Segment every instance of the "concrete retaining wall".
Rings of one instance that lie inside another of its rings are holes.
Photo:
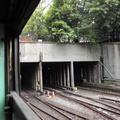
[[[120,57],[120,43],[105,43],[101,45],[97,44],[87,44],[89,43],[81,44],[60,44],[50,43],[46,43],[28,42],[30,43],[21,42],[20,45],[21,57],[20,61],[23,62],[38,62],[40,59],[40,51],[42,54],[42,61],[45,62],[67,62],[74,61],[83,62],[96,61],[100,61],[100,56],[104,57],[103,58],[103,62],[105,66],[108,70],[114,77],[116,79],[120,79],[120,61],[119,63]],[[104,70],[104,78],[105,76],[108,80],[111,77],[105,69]]]
[[[104,64],[110,72],[111,74],[112,72],[112,74],[115,78],[116,79],[120,79],[120,43],[106,43],[108,44],[103,44],[102,46],[103,50],[102,48],[103,52],[103,60]],[[106,77],[110,77],[110,76],[105,70],[104,76]]]

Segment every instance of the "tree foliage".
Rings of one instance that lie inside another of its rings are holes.
[[[66,40],[70,41],[70,40],[74,42],[82,38],[89,40],[93,42],[99,42],[99,41],[108,39],[108,37],[114,41],[115,37],[119,38],[120,34],[120,1],[118,0],[52,0],[52,4],[47,13],[42,14],[44,9],[41,4],[39,6],[34,13],[25,28],[23,32],[24,34],[28,34],[28,33],[36,38],[41,38],[54,41],[58,41],[62,42]]]
[[[41,2],[36,9],[30,18],[22,32],[21,36],[24,37],[30,37],[34,40],[42,39],[46,39],[48,32],[48,31],[44,22],[43,16],[44,12],[44,11],[49,4],[49,3],[45,6],[43,8],[42,4],[44,3],[44,0],[41,0]]]
[[[75,0],[53,0],[53,4],[50,8],[46,15],[46,20],[45,18],[47,26],[50,33],[53,38],[54,41],[60,41],[64,39],[65,38],[67,38],[69,40],[74,40],[79,38],[79,27],[81,22],[83,18],[82,17],[83,9],[84,9],[83,6],[78,6],[83,4],[83,1]],[[85,10],[83,14],[87,14],[87,12],[85,13]]]
[[[114,40],[116,36],[118,39],[120,32],[120,8],[119,10],[120,6],[120,1],[118,0],[91,0],[93,1],[87,0],[86,4],[86,8],[89,12],[90,19],[93,19],[95,24],[94,23],[93,31],[94,29],[96,36],[97,34],[97,39],[101,40],[105,40],[105,37],[109,38],[108,37],[109,35],[110,39],[113,39]]]

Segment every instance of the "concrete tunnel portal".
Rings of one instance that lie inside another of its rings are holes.
[[[44,89],[43,88],[43,86],[45,86],[50,87],[48,86],[55,87],[59,87],[72,88],[79,85],[83,84],[85,82],[90,82],[88,83],[97,82],[99,81],[99,62],[95,61],[96,62],[90,61],[92,62],[82,62],[78,61],[80,62],[42,62],[41,67],[39,62],[23,63],[21,63],[21,86],[25,88],[29,88],[36,89],[36,85],[37,81],[40,81],[40,90]]]

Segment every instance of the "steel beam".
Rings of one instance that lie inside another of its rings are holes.
[[[20,72],[19,67],[20,69],[19,55],[19,35],[17,35],[13,37],[13,74],[14,86],[15,90],[19,95],[20,93]]]

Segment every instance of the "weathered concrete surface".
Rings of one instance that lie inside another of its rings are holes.
[[[24,63],[25,62],[39,62],[41,57],[43,63],[44,62],[72,62],[70,61],[77,62],[87,62],[91,61],[95,62],[96,61],[100,61],[100,58],[102,55],[103,59],[103,63],[104,65],[112,75],[116,79],[120,79],[120,61],[119,63],[120,57],[120,43],[105,43],[101,45],[102,44],[90,44],[86,43],[82,44],[60,44],[50,43],[46,43],[28,42],[30,43],[21,42],[20,45],[21,57],[20,61]],[[105,69],[104,70],[104,77],[105,77],[110,80],[110,76],[111,77]],[[99,71],[95,71],[97,72],[101,72],[100,69]],[[99,69],[98,67],[100,66],[97,66],[98,70]],[[40,54],[41,52],[41,56],[40,58]],[[97,74],[98,76],[98,73]],[[95,77],[95,74],[94,75]]]
[[[100,45],[86,44],[62,44],[48,43],[44,43],[28,42],[30,43],[21,42],[20,45],[21,57],[20,61],[23,62],[38,62],[40,58],[40,52],[42,52],[42,61],[45,62],[54,62],[71,61],[99,61],[100,59],[101,52],[100,47]]]
[[[115,78],[116,79],[120,79],[120,43],[107,43],[102,45],[103,51],[103,60],[104,64],[112,74]],[[105,73],[105,77],[110,77],[110,76],[106,71]]]
[[[35,43],[20,43],[20,62],[38,62],[39,61],[39,57],[40,49],[42,48],[38,48],[41,46],[39,44]]]

